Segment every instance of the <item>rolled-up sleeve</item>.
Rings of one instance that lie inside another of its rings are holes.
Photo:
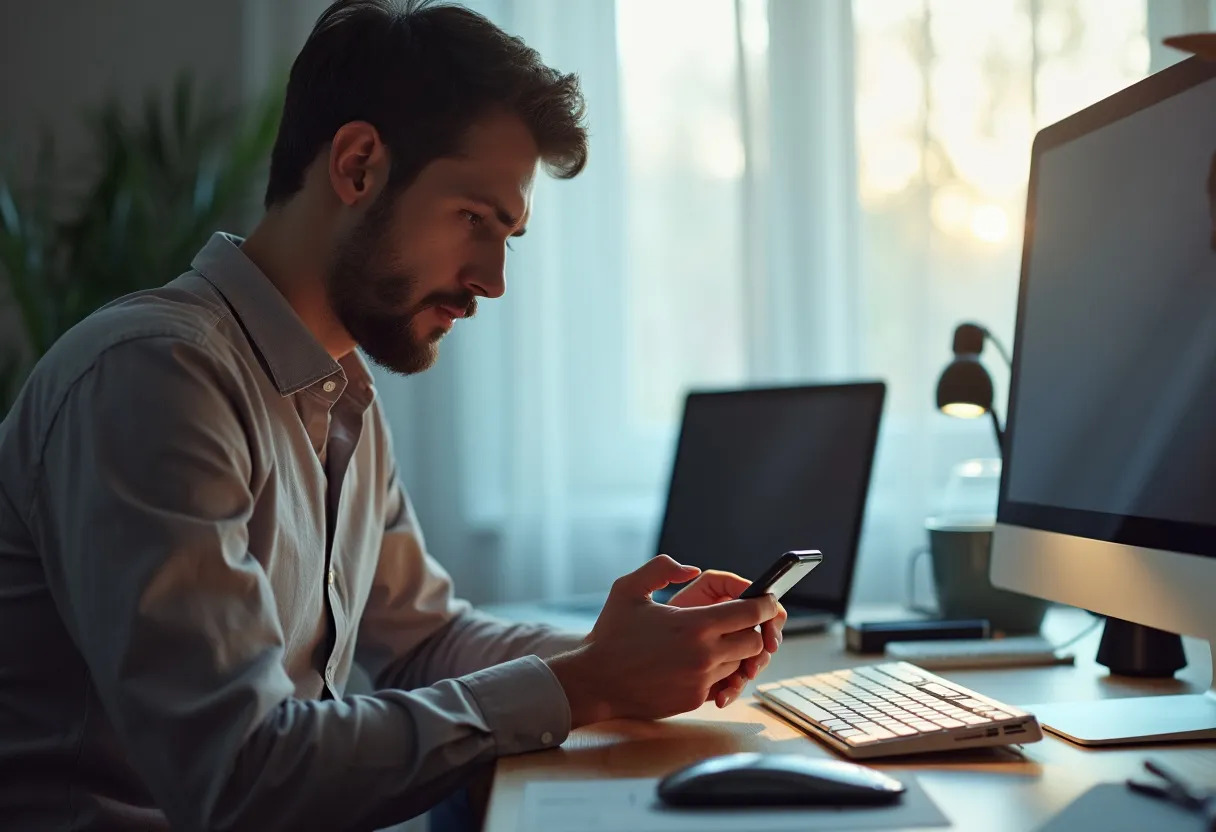
[[[45,438],[28,521],[45,563],[48,585],[68,632],[88,665],[99,700],[129,761],[175,829],[360,829],[389,824],[424,810],[476,765],[497,755],[541,747],[553,741],[554,729],[536,719],[536,709],[565,703],[559,683],[540,659],[522,658],[408,692],[397,689],[327,701],[297,700],[283,666],[284,638],[268,576],[248,548],[247,525],[255,504],[256,459],[245,428],[250,412],[241,387],[201,331],[197,337],[148,336],[110,347],[69,389]],[[568,713],[549,717],[549,725],[568,724]]]

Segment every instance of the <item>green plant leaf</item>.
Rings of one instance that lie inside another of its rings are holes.
[[[82,114],[93,163],[80,166],[89,176],[79,194],[59,194],[64,178],[54,162],[54,144],[48,136],[44,142],[45,158],[29,194],[19,193],[13,177],[0,173],[0,298],[9,298],[19,311],[30,353],[40,356],[61,334],[100,305],[128,292],[165,283],[187,268],[190,258],[219,226],[244,220],[260,186],[281,113],[281,91],[243,110],[225,106],[222,88],[215,84],[202,89],[187,73],[180,73],[163,94],[148,94],[137,113],[126,113],[115,99]]]

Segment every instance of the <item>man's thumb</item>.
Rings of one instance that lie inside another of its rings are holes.
[[[651,559],[633,572],[619,578],[614,585],[612,594],[622,594],[634,598],[642,598],[672,583],[678,583],[690,580],[700,574],[700,568],[693,566],[681,565],[670,557],[664,554]]]

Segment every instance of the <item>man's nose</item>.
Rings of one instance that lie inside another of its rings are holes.
[[[505,292],[505,246],[499,245],[486,248],[492,248],[475,268],[467,271],[465,276],[464,285],[476,295],[492,299],[502,297]]]

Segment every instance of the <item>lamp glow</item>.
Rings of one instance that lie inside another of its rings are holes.
[[[944,414],[957,418],[972,419],[982,417],[987,412],[986,408],[979,405],[962,402],[946,403],[941,409]]]

